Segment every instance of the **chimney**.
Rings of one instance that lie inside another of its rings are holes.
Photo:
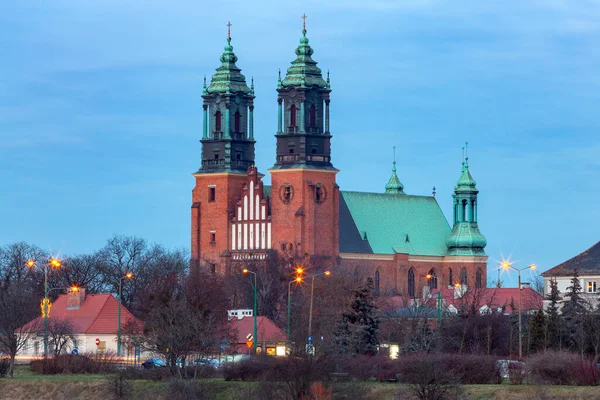
[[[521,282],[521,289],[524,289],[531,288],[531,287],[530,283],[526,282]]]
[[[75,310],[80,308],[83,304],[85,300],[85,288],[73,287],[75,288],[69,288],[67,292],[67,310]]]

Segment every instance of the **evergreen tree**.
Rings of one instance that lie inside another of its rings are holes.
[[[347,349],[358,353],[374,355],[377,351],[377,347],[379,344],[378,336],[379,326],[379,319],[377,315],[377,309],[373,299],[373,294],[374,286],[372,278],[368,278],[365,284],[353,291],[353,296],[350,302],[348,311],[344,312],[334,335],[334,338],[338,351],[343,351]]]
[[[528,322],[529,344],[529,352],[534,353],[540,351],[545,350],[547,346],[547,333],[546,329],[547,325],[547,319],[543,311],[539,309]]]
[[[558,349],[561,341],[560,332],[561,327],[560,324],[560,316],[558,310],[558,302],[560,298],[556,279],[550,279],[550,293],[549,298],[550,302],[546,310],[547,318],[547,342],[549,347],[553,349]]]
[[[578,271],[575,270],[571,282],[571,286],[567,287],[567,293],[564,295],[569,299],[564,304],[562,311],[562,324],[564,328],[563,343],[572,350],[582,352],[583,346],[585,327],[584,327],[587,308],[586,310],[585,302],[580,295],[582,290],[578,276]]]

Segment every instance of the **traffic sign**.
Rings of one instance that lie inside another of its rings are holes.
[[[77,350],[76,348],[72,350],[71,354],[73,355],[77,355],[78,353],[78,348]]]
[[[250,332],[246,337],[247,341],[251,341],[251,343],[254,339],[252,334]]]
[[[249,349],[253,346],[253,341],[246,341],[246,344]]]
[[[95,341],[96,346],[99,346],[100,342],[100,339],[98,338],[96,338]]]
[[[312,336],[309,336],[307,339],[307,344],[313,344],[314,342],[314,340]]]

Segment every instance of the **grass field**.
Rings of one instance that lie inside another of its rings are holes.
[[[0,399],[62,399],[107,400],[113,397],[113,393],[109,388],[109,381],[105,375],[90,374],[68,375],[39,375],[31,372],[27,366],[18,366],[13,379],[0,379]],[[461,399],[532,400],[570,399],[577,400],[600,400],[600,387],[542,386],[501,384],[503,385],[466,385],[462,387]],[[207,398],[219,400],[241,400],[258,398],[278,400],[277,393],[285,393],[283,387],[272,386],[266,391],[257,391],[260,385],[256,382],[230,382],[218,378],[202,380],[204,394],[211,393]],[[334,383],[334,399],[395,399],[413,399],[409,386],[401,384],[369,382],[357,383]],[[156,382],[140,380],[132,382],[133,392],[126,398],[139,399],[171,399],[167,389],[168,383],[163,381]]]

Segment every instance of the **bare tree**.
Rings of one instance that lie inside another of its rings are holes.
[[[76,339],[75,338],[73,323],[68,319],[50,318],[48,326],[48,340],[50,349],[55,356],[63,353],[69,345],[73,345]]]
[[[35,336],[37,329],[34,321],[27,329],[20,329],[35,319],[38,315],[39,310],[38,301],[35,295],[30,292],[26,286],[15,284],[0,286],[0,350],[7,352],[10,357],[10,363],[8,375],[12,378],[14,369],[15,357],[26,345],[28,340]]]
[[[38,263],[46,263],[48,259],[48,255],[39,248],[24,242],[17,242],[0,247],[0,285],[8,285],[14,282],[27,284],[31,288],[41,288],[43,291],[43,275],[39,273],[39,270],[31,270],[27,265],[27,260],[32,260]]]
[[[90,255],[85,254],[68,257],[66,262],[63,263],[63,267],[60,276],[60,285],[69,287],[74,285],[84,287],[89,294],[101,293],[105,291],[105,286],[102,273],[104,266],[104,262],[102,256],[98,251]]]
[[[191,354],[210,354],[217,351],[219,344],[223,341],[232,339],[232,333],[227,322],[227,305],[222,278],[209,272],[201,271],[189,277],[182,277],[172,274],[164,277],[154,285],[153,290],[147,292],[143,301],[143,335],[135,335],[141,327],[132,325],[127,326],[125,330],[139,344],[145,349],[164,355],[171,369],[181,374],[179,367],[185,365],[185,359]]]

